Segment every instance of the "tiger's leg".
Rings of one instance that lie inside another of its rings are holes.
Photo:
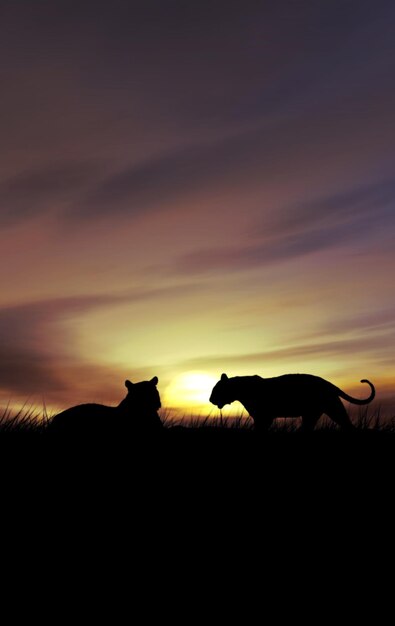
[[[253,416],[254,424],[254,430],[257,432],[267,432],[269,429],[274,419],[273,417],[263,416],[255,416],[254,418]]]
[[[313,412],[304,414],[302,417],[302,424],[300,430],[302,432],[312,432],[314,429],[322,413],[317,411],[318,412]]]
[[[337,397],[327,404],[324,412],[337,424],[344,430],[351,431],[355,429],[354,425],[353,425],[343,404],[340,399]]]

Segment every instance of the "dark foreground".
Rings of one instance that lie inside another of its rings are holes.
[[[54,434],[45,429],[18,430],[0,433],[0,454],[2,463],[13,467],[16,471],[45,465],[45,473],[50,477],[55,470],[62,472],[78,472],[88,468],[92,471],[112,473],[119,470],[126,479],[129,470],[134,469],[133,479],[165,481],[169,484],[185,481],[192,477],[199,477],[203,480],[225,483],[236,476],[246,482],[278,480],[281,475],[295,482],[303,473],[304,479],[312,480],[324,475],[331,476],[341,475],[361,481],[365,477],[388,475],[395,468],[395,434],[392,430],[370,429],[358,429],[350,433],[332,429],[320,429],[311,433],[276,431],[265,433],[258,433],[246,428],[175,427],[152,433],[120,432]]]
[[[319,430],[308,435],[297,432],[270,432],[261,436],[249,429],[203,428],[169,429],[155,435],[107,433],[102,435],[55,437],[44,431],[0,433],[0,464],[3,512],[9,524],[22,523],[22,535],[35,542],[35,533],[51,528],[56,536],[55,552],[73,536],[83,548],[94,540],[95,556],[99,559],[104,536],[110,547],[117,543],[120,556],[129,549],[128,567],[133,567],[137,551],[169,551],[162,564],[172,564],[176,550],[184,556],[191,567],[209,549],[211,560],[219,552],[232,562],[238,549],[252,557],[261,545],[266,563],[269,549],[275,552],[277,567],[284,567],[280,552],[308,541],[322,562],[324,552],[334,542],[345,541],[349,547],[351,538],[362,532],[364,539],[357,545],[361,555],[365,554],[366,537],[383,532],[389,542],[393,535],[393,498],[395,458],[395,434],[378,430],[358,430],[350,434],[329,430]],[[237,571],[237,580],[247,573]],[[176,576],[183,578],[183,569]]]

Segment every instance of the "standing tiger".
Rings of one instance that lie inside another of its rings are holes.
[[[245,376],[229,378],[226,374],[222,374],[220,381],[214,386],[210,398],[210,402],[222,409],[224,405],[229,404],[237,400],[243,405],[254,421],[255,429],[268,429],[276,417],[302,417],[302,429],[306,431],[313,430],[321,415],[325,414],[344,430],[352,430],[354,427],[339,397],[353,404],[364,405],[372,401],[375,396],[375,389],[372,383],[365,379],[360,382],[369,384],[372,392],[368,398],[361,400],[353,398],[325,379],[313,375],[303,374],[290,374],[269,378],[263,378],[259,376]]]

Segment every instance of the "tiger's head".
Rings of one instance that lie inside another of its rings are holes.
[[[212,391],[210,398],[210,402],[215,405],[221,410],[226,404],[229,404],[234,401],[234,399],[231,388],[231,384],[228,376],[224,373],[221,377],[220,381],[215,385]]]
[[[129,380],[125,380],[125,385],[128,390],[128,394],[125,400],[132,404],[133,408],[144,412],[145,413],[150,413],[158,411],[161,407],[161,402],[159,393],[157,388],[158,380],[156,376],[149,381],[145,381],[137,383],[133,383]]]

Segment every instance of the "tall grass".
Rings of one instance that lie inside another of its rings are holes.
[[[47,413],[45,405],[41,411],[33,406],[24,405],[19,409],[15,411],[8,405],[0,411],[0,433],[41,433],[45,431],[50,419]]]

